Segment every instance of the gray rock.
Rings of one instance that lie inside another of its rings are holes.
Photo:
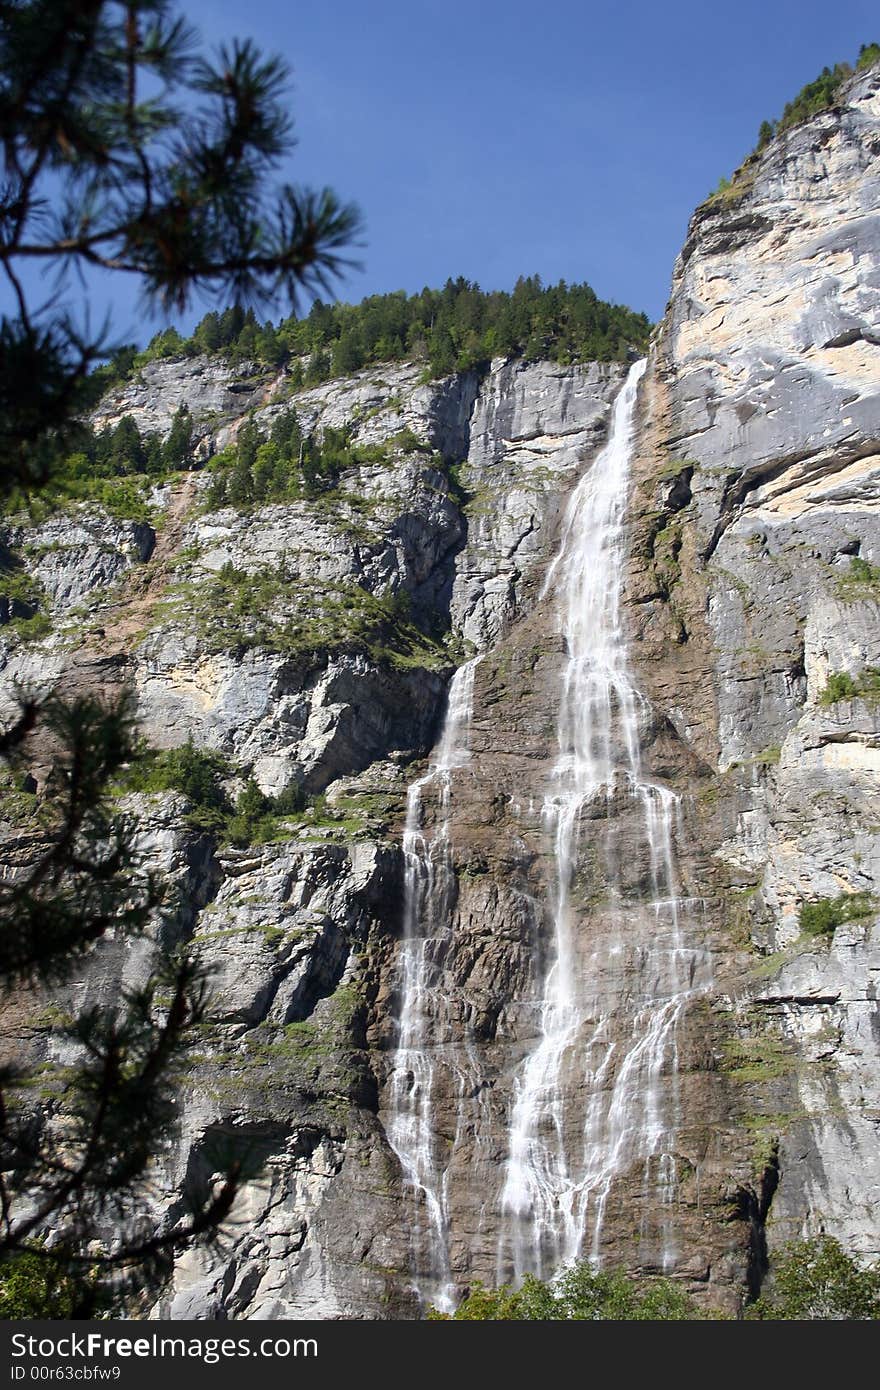
[[[60,617],[94,591],[105,589],[120,580],[132,566],[149,561],[155,542],[155,531],[144,522],[117,521],[95,508],[80,504],[72,512],[56,513],[37,526],[11,524],[0,528],[0,544],[19,554],[26,571],[36,577],[45,590],[52,606]]]
[[[878,709],[871,698],[822,703],[830,675],[843,672],[855,680],[880,662],[876,573],[865,567],[880,559],[876,497],[880,449],[880,224],[875,211],[880,185],[880,72],[876,67],[853,78],[837,107],[773,140],[733,184],[733,198],[711,200],[696,213],[674,275],[672,299],[658,344],[653,404],[657,444],[666,459],[688,460],[692,499],[684,520],[685,553],[694,557],[675,587],[676,602],[696,613],[705,593],[706,644],[702,654],[716,707],[718,793],[724,827],[714,853],[728,874],[751,895],[751,931],[758,949],[783,952],[770,985],[763,982],[774,958],[758,969],[759,987],[745,987],[730,1018],[741,1032],[787,1050],[792,1060],[742,1096],[758,1133],[777,1136],[779,1181],[765,1216],[770,1242],[826,1229],[864,1259],[878,1256],[876,1131],[878,1041],[873,977],[877,969],[876,919],[843,923],[825,946],[802,940],[798,915],[806,902],[880,890]],[[682,699],[691,728],[699,724],[696,689]]]

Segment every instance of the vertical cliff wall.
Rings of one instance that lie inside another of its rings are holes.
[[[733,1090],[739,1133],[751,1132],[777,1186],[766,1217],[769,1242],[827,1229],[865,1259],[878,1254],[877,1046],[878,708],[870,674],[880,660],[878,486],[880,469],[880,80],[876,68],[851,80],[836,107],[783,134],[744,165],[727,190],[697,209],[675,268],[671,301],[658,336],[648,388],[633,569],[633,615],[645,677],[682,741],[699,755],[704,776],[694,785],[695,838],[706,854],[706,890],[717,894],[717,920],[727,937],[724,985],[710,1001],[712,1017],[728,1031],[724,1065]]]

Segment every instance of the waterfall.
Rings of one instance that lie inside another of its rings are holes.
[[[642,772],[640,746],[647,708],[630,677],[621,612],[621,589],[625,558],[625,519],[637,395],[646,362],[635,363],[614,403],[608,441],[573,493],[565,517],[560,547],[547,575],[543,593],[556,595],[567,656],[558,713],[558,753],[542,811],[555,857],[551,948],[544,978],[536,1041],[516,1076],[501,1202],[499,1276],[546,1275],[586,1253],[598,1261],[607,1200],[614,1180],[635,1167],[655,1192],[658,1209],[666,1206],[659,1262],[668,1266],[674,1255],[671,1208],[677,1186],[672,1141],[675,1124],[676,1025],[698,966],[693,952],[684,947],[673,845],[679,798]],[[597,911],[603,927],[590,946],[579,934],[571,896],[585,850],[602,854],[606,900]],[[636,892],[629,881],[638,863],[644,866]],[[625,994],[605,982],[626,977]],[[590,845],[582,844],[584,819],[591,827]],[[620,844],[622,819],[629,838]]]
[[[427,773],[409,788],[404,836],[405,874],[402,936],[396,975],[399,1010],[382,1105],[386,1131],[403,1173],[414,1286],[423,1299],[446,1311],[456,1304],[454,1272],[466,1251],[482,1270],[496,1251],[499,1281],[533,1272],[544,1278],[584,1254],[599,1262],[610,1195],[616,1182],[630,1182],[641,1214],[640,1257],[645,1265],[669,1267],[675,1258],[676,1131],[679,1127],[676,1034],[685,1003],[704,983],[704,955],[688,943],[690,903],[681,897],[675,863],[679,797],[641,767],[650,709],[631,679],[622,614],[626,510],[638,388],[646,363],[635,363],[613,405],[608,441],[575,489],[565,515],[560,546],[548,570],[542,596],[556,604],[566,655],[557,716],[557,752],[535,828],[552,846],[553,875],[543,903],[533,898],[535,918],[547,924],[545,951],[535,955],[536,997],[509,999],[512,1028],[493,1051],[471,1033],[472,1003],[463,990],[454,927],[458,894],[451,839],[452,795],[455,776],[470,776],[470,731],[476,658],[460,668],[451,682],[443,730]],[[526,1050],[512,1070],[502,1060],[512,1035]],[[467,1215],[462,1230],[453,1229],[459,1209]],[[500,1180],[473,1186],[495,1171]]]
[[[428,772],[409,787],[403,843],[405,862],[403,935],[397,974],[401,1003],[397,1029],[397,1043],[389,1085],[388,1140],[399,1158],[408,1194],[412,1198],[413,1250],[417,1289],[443,1311],[454,1306],[448,1239],[449,1214],[446,1176],[450,1152],[435,1128],[435,1088],[440,1067],[453,1071],[460,1102],[468,1083],[455,1047],[449,996],[438,983],[451,933],[456,881],[452,864],[449,828],[452,774],[469,761],[469,737],[477,656],[458,669],[451,680],[442,734]],[[424,792],[432,791],[437,803],[437,819],[431,835],[422,829]]]

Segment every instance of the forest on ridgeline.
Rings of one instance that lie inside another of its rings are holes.
[[[220,353],[235,364],[251,361],[275,368],[289,363],[293,386],[318,384],[330,378],[346,376],[372,363],[409,360],[425,362],[426,380],[481,366],[495,356],[520,357],[527,361],[553,360],[565,365],[576,362],[624,360],[645,350],[651,329],[650,319],[628,307],[604,302],[587,283],[546,285],[538,275],[520,278],[512,291],[486,291],[463,277],[448,280],[441,290],[427,288],[410,296],[403,291],[369,296],[358,304],[314,302],[308,315],[261,323],[254,312],[238,305],[205,315],[188,339],[171,327],[155,335],[145,351],[124,347],[98,375],[102,384],[123,380],[154,359]]]

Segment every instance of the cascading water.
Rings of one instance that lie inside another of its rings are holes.
[[[537,1041],[516,1079],[503,1190],[498,1275],[547,1274],[587,1252],[598,1260],[607,1199],[614,1179],[640,1163],[660,1206],[671,1201],[676,1187],[672,1137],[675,1126],[675,1028],[700,962],[683,944],[673,846],[678,797],[642,774],[640,747],[646,708],[629,675],[621,612],[621,590],[625,553],[624,527],[637,393],[646,362],[635,363],[615,402],[608,441],[573,494],[566,515],[560,548],[547,576],[543,593],[558,593],[567,658],[558,716],[558,754],[542,813],[556,851],[551,958],[544,979]],[[586,817],[594,830],[590,847],[601,846],[605,884],[604,929],[591,949],[578,938],[572,893],[583,851],[581,826]],[[627,957],[626,996],[618,999],[603,986],[611,957]],[[621,857],[644,861],[642,892],[635,894],[623,881],[633,870]],[[673,1256],[671,1221],[664,1220],[660,1260],[667,1265]],[[616,840],[622,819],[629,824],[625,849]]]
[[[413,1198],[414,1257],[418,1289],[443,1311],[453,1306],[454,1299],[449,1257],[447,1169],[449,1155],[436,1131],[434,1105],[438,1068],[452,1069],[461,1095],[468,1084],[454,1042],[448,995],[437,982],[450,936],[456,883],[449,836],[452,774],[470,760],[469,739],[476,657],[458,669],[451,682],[442,734],[428,772],[409,787],[403,844],[405,860],[403,935],[398,971],[401,1004],[396,1047],[389,1087],[388,1138],[400,1161],[406,1184]],[[439,817],[431,835],[422,831],[423,797],[428,789],[435,794]]]
[[[634,365],[614,404],[608,442],[577,487],[567,509],[560,548],[548,572],[543,595],[557,597],[567,656],[557,722],[558,751],[540,818],[554,848],[555,877],[547,916],[552,925],[546,970],[541,971],[534,1042],[510,1085],[503,1084],[505,1035],[491,1058],[486,1040],[471,1032],[473,1002],[462,989],[454,927],[458,891],[450,834],[453,780],[470,764],[469,738],[476,659],[459,668],[451,684],[442,734],[428,772],[409,789],[404,841],[405,868],[404,921],[397,976],[400,1009],[383,1110],[388,1138],[402,1165],[412,1246],[412,1277],[420,1296],[445,1311],[455,1306],[451,1225],[463,1187],[466,1219],[455,1261],[473,1258],[475,1234],[484,1259],[495,1247],[500,1281],[532,1272],[544,1276],[586,1253],[599,1260],[608,1199],[615,1180],[635,1175],[644,1211],[640,1247],[645,1263],[670,1264],[674,1256],[673,1205],[677,1189],[673,1137],[678,1124],[676,1028],[686,1001],[702,983],[703,955],[686,944],[686,902],[679,896],[673,848],[678,809],[676,793],[643,774],[640,751],[650,712],[629,675],[621,609],[627,495],[637,394],[645,363]],[[507,1141],[500,1187],[475,1193],[472,1174],[492,1172]],[[523,1019],[523,999],[510,997],[511,1018]],[[543,905],[529,897],[538,918]]]

